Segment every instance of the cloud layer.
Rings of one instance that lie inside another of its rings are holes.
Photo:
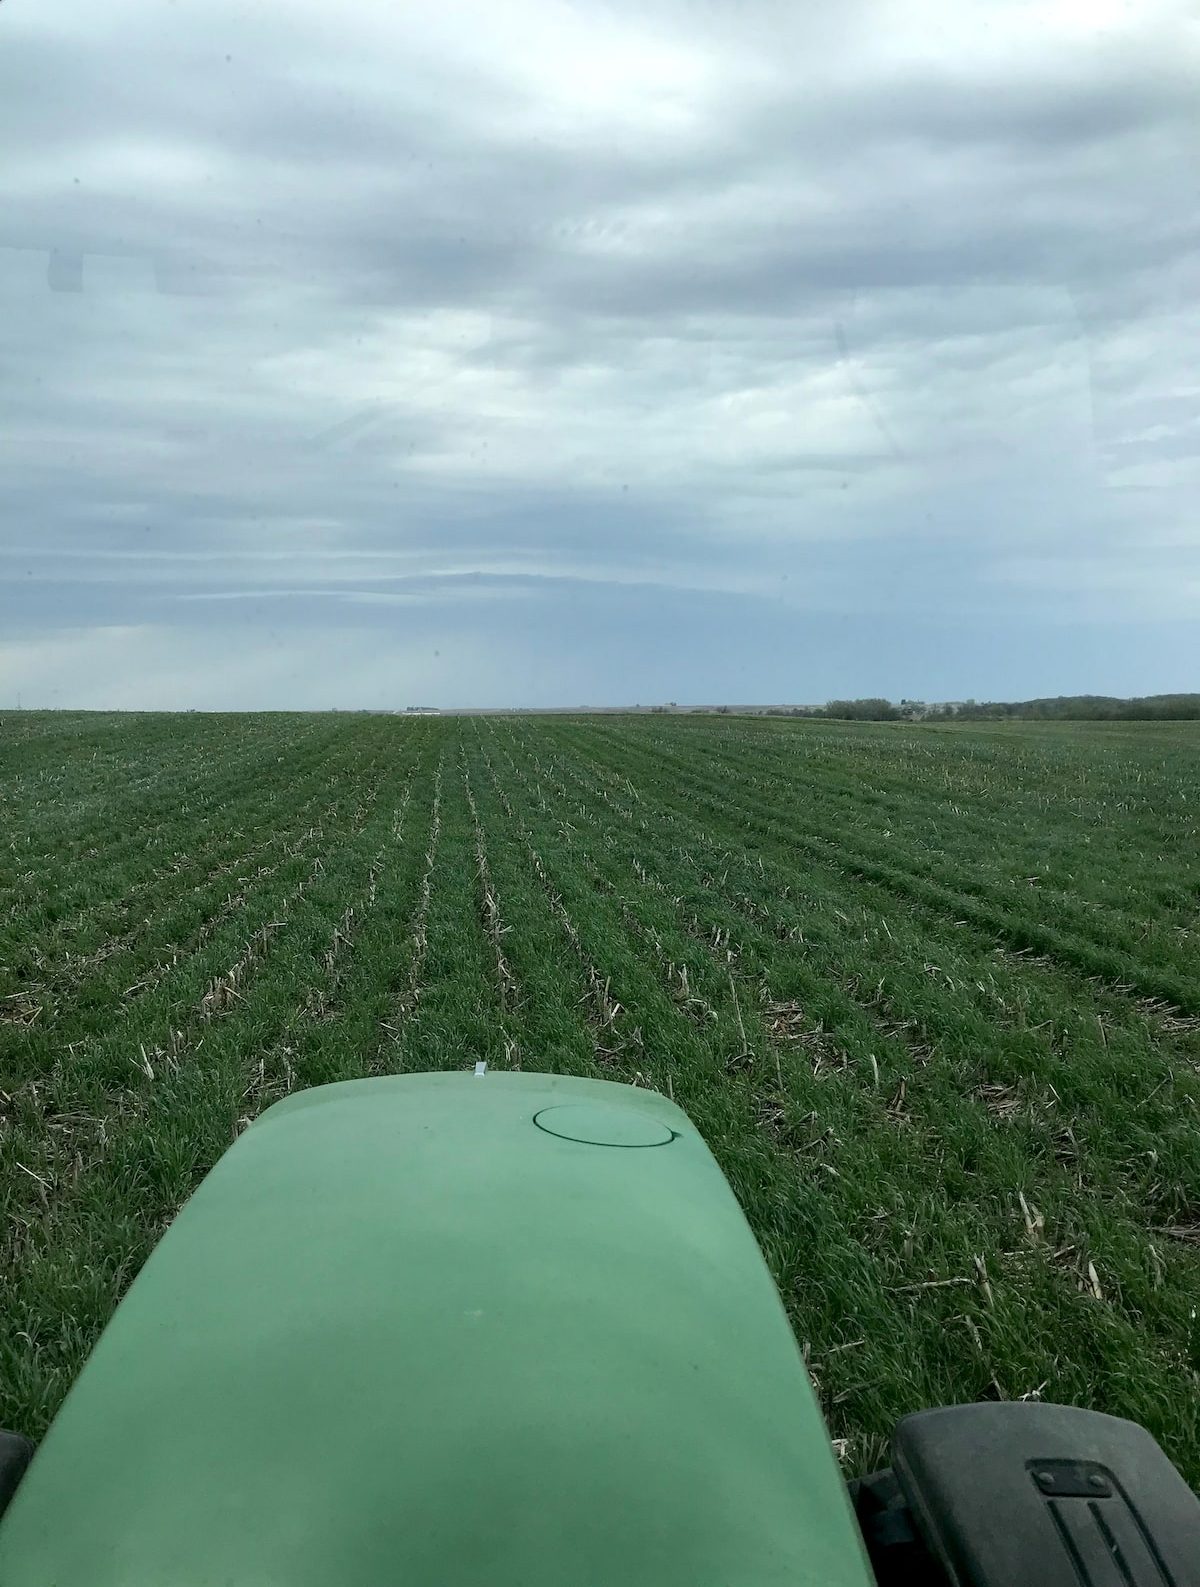
[[[296,0],[256,5],[14,0],[0,19],[8,86],[0,104],[0,301],[4,306],[0,429],[0,704],[280,706],[814,699],[855,691],[942,696],[1190,687],[1200,590],[1197,334],[1200,330],[1195,103],[1200,31],[1184,6],[873,4],[801,9],[770,0],[454,4],[440,11],[361,0],[347,10]]]

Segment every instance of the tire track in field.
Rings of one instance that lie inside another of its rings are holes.
[[[1045,892],[1045,907],[1077,918],[1080,908],[1088,914],[1069,929],[1013,913],[1010,894],[997,883],[977,881],[953,868],[953,857],[942,851],[942,859],[951,861],[952,880],[944,879],[944,868],[930,861],[923,868],[891,846],[882,848],[862,830],[838,831],[832,840],[809,831],[797,832],[792,805],[800,797],[821,814],[832,803],[842,821],[854,807],[855,789],[845,787],[838,803],[823,784],[806,783],[780,788],[778,776],[765,784],[716,750],[705,758],[724,767],[725,775],[717,779],[687,765],[677,752],[652,740],[644,752],[679,770],[692,785],[706,789],[719,804],[730,792],[730,777],[764,791],[752,808],[761,825],[828,863],[917,898],[936,889],[935,901],[988,924],[1012,946],[1056,952],[1059,959],[1118,983],[1131,967],[1143,978],[1142,992],[1162,996],[1167,984],[1180,987],[1174,942],[1160,937],[1158,944],[1169,960],[1162,970],[1137,957],[1128,942],[1102,938],[1095,933],[1097,903],[1057,889]],[[1144,917],[1108,909],[1114,928],[1126,936],[1144,935]],[[590,734],[611,746],[618,743],[612,734],[592,727]]]
[[[1175,1099],[1195,1105],[1194,1087],[1188,1077],[1192,1072],[1184,1055],[1181,1068],[1173,1057],[1164,1061],[1157,1048],[1147,1048],[1144,1027],[1105,1027],[1100,1007],[1096,1008],[1094,1024],[1080,1016],[1060,1040],[1070,1042],[1072,1051],[1081,1044],[1094,1055],[1092,1059],[1109,1078],[1108,1083],[1120,1090],[1137,1068],[1150,1063],[1160,1078],[1160,1085],[1152,1085],[1153,1073],[1145,1081],[1149,1093],[1139,1104],[1144,1108],[1152,1095],[1164,1086],[1169,1088],[1155,1104],[1154,1117],[1162,1116],[1162,1128],[1172,1133],[1171,1139],[1184,1133],[1170,1115]],[[928,1044],[939,1042],[941,1029],[949,1040],[951,1052],[962,1050],[962,1031],[955,1028],[962,1018],[960,1002],[968,987],[973,1000],[976,988],[984,993],[984,982],[972,979],[973,972],[966,966],[957,985],[937,964],[925,963],[919,993],[927,1011],[916,1024],[883,990],[883,980],[872,990],[864,987],[860,972],[851,985],[838,970],[833,979],[845,985],[850,995],[864,1006],[881,1031],[888,1036],[902,1036],[919,1060],[928,1055]],[[996,1051],[992,1032],[1007,1022],[1019,1052],[1038,1031],[1046,1029],[1054,1017],[1053,1008],[1044,1008],[1041,1026],[1024,1017],[1026,989],[1019,984],[1006,995],[1022,1016],[1022,1024],[1013,1023],[1014,1017],[995,984],[996,968],[985,970],[987,986],[996,1001],[979,1015],[988,1021],[987,1039],[980,1051]],[[748,892],[729,892],[727,868],[722,877],[705,879],[705,885],[713,884],[750,918],[770,925],[773,911],[781,914],[788,923],[775,928],[781,939],[804,943],[807,928],[803,916],[795,913],[787,900],[788,886],[781,886],[772,911]],[[930,951],[926,943],[904,947],[896,941],[883,915],[878,917],[884,935],[876,933],[874,950],[882,967],[891,962],[911,979],[913,965],[928,960]],[[973,1080],[964,1080],[963,1093],[985,1098],[999,1076],[983,1067]],[[672,848],[673,862],[695,869],[697,838],[685,845]],[[1031,1107],[1037,1106],[1036,1098],[1029,1099],[1030,1076],[1045,1065],[1034,1053],[1027,1053],[1027,1072],[1020,1082]],[[1060,1098],[1045,1074],[1041,1112],[1045,1112],[1052,1096],[1055,1110]],[[1167,1155],[1175,1155],[1175,1173],[1184,1173],[1178,1141]],[[808,931],[807,951],[821,944],[821,936]],[[699,843],[711,846],[717,842],[695,826]],[[1154,1120],[1149,1113],[1143,1119],[1143,1134],[1154,1127]],[[1051,1048],[1059,1060],[1064,1055],[1057,1035]],[[626,819],[638,819],[629,807],[622,812]],[[1157,1144],[1165,1148],[1169,1142],[1161,1138]],[[1012,1067],[1006,1059],[1004,1068]]]
[[[722,919],[703,927],[693,912],[688,922],[690,933],[706,949],[715,942],[728,957],[738,951],[729,944],[737,919],[770,933],[779,943],[805,942],[802,926],[782,925],[767,905],[745,893],[727,891],[728,867],[722,877],[704,868],[692,844],[685,843],[682,839],[672,846],[667,868],[692,872],[703,889],[726,901]],[[831,992],[835,987],[844,993],[856,1015],[869,1022],[876,1041],[895,1048],[894,1060],[900,1073],[927,1060],[931,1050],[926,1042],[909,1039],[914,1024],[881,1011],[878,999],[873,1007],[862,1003],[844,974],[827,961],[821,970]],[[618,794],[600,789],[598,799],[629,825],[636,825],[656,848],[660,842],[650,821],[641,813],[647,806],[624,804]],[[643,859],[634,856],[630,869],[642,886],[654,886],[678,908],[683,901],[663,880],[648,869]],[[581,819],[595,824],[596,794],[567,763],[562,763],[562,772],[575,782],[581,796],[578,808]],[[819,1021],[811,1027],[814,1040],[824,1033]],[[711,839],[704,836],[705,845],[716,848]],[[824,1042],[835,1042],[832,1034]],[[514,775],[521,776],[514,765]]]
[[[434,872],[440,843],[444,750],[436,768],[430,826],[425,852],[425,861],[409,941],[408,970],[403,989],[395,1002],[394,1010],[381,1027],[388,1040],[377,1044],[368,1072],[374,1074],[398,1072],[388,1060],[396,1055],[407,1034],[408,1023],[416,1013],[421,994],[425,963],[428,951],[428,921],[432,896]]]
[[[1142,775],[1136,763],[1122,762],[1119,783],[1107,783],[1099,794],[1089,786],[1088,799],[1069,799],[1062,784],[1065,773],[1082,771],[1078,759],[1039,756],[1033,765],[1011,745],[988,759],[985,776],[963,780],[974,758],[956,743],[953,761],[947,758],[943,740],[935,753],[916,753],[912,740],[883,736],[830,739],[809,729],[764,742],[762,735],[710,734],[705,756],[745,784],[772,789],[790,806],[800,796],[809,804],[857,815],[873,807],[890,826],[919,836],[930,831],[930,805],[943,822],[950,820],[954,837],[980,857],[989,852],[1001,820],[1010,848],[1024,844],[1024,867],[1035,866],[1044,856],[1049,817],[1069,808],[1077,825],[1113,827],[1119,812],[1129,812],[1130,775]],[[1114,833],[1129,836],[1108,857],[1107,872],[1138,877],[1139,909],[1123,916],[1126,927],[1138,930],[1155,902],[1194,918],[1194,892],[1160,880],[1149,892],[1141,890],[1147,864],[1162,861],[1162,848],[1180,837],[1179,822],[1162,820],[1164,799],[1175,792],[1177,780],[1160,785],[1158,802],[1136,801],[1137,821],[1127,820]],[[1085,896],[1076,889],[1055,888],[1054,904],[1119,914],[1110,894]],[[1092,858],[1087,837],[1062,851],[1063,827],[1049,828],[1059,863],[1078,864]],[[677,752],[688,736],[640,734],[641,742]],[[955,858],[940,840],[942,826],[932,826],[944,860]]]
[[[777,1030],[787,1038],[802,1041],[814,1059],[814,1068],[818,1070],[822,1064],[829,1064],[835,1069],[844,1071],[846,1067],[845,1049],[830,1051],[828,1037],[819,1023],[814,1029],[811,1020],[803,1016],[803,1003],[798,1007],[794,1001],[785,1001],[767,1009],[767,1014],[774,1014]],[[695,863],[702,889],[719,888],[718,896],[726,896],[723,886],[724,878],[720,880],[705,874],[693,855],[676,846],[671,852],[671,864],[677,867],[682,864]],[[905,1096],[907,1081],[901,1066],[899,1081],[887,1105],[888,1115],[897,1123],[911,1122]],[[685,919],[682,914],[683,900],[676,896],[672,901],[679,908],[683,927],[698,943],[710,945],[710,932],[715,936],[720,928],[711,926],[711,917],[704,928],[695,915]],[[1171,1197],[1166,1187],[1160,1185],[1157,1192],[1163,1197],[1173,1216],[1179,1216],[1181,1190]],[[996,1097],[995,1088],[981,1087],[978,1094],[973,1094],[973,1099],[982,1103],[994,1112]],[[1155,1221],[1148,1204],[1137,1224],[1143,1235]],[[635,859],[631,868],[643,881],[647,873],[644,863]],[[880,1082],[879,1069],[873,1052],[870,1056],[873,1072],[874,1086],[878,1089]],[[1086,1268],[1079,1268],[1076,1281],[1082,1289],[1087,1277]],[[659,880],[657,884],[663,895],[670,896],[670,890]],[[1068,1126],[1066,1133],[1077,1151],[1077,1144]],[[618,812],[628,819],[634,817],[632,812],[628,809]],[[593,810],[597,809],[600,801],[593,801]],[[919,1055],[922,1065],[927,1054]],[[894,1027],[899,1022],[893,1021],[888,1022]],[[720,947],[720,939],[716,938],[716,946]],[[547,775],[544,767],[541,775]],[[1076,1250],[1073,1245],[1067,1250]]]
[[[755,831],[771,845],[802,854],[829,872],[846,874],[869,886],[881,886],[891,893],[927,907],[935,915],[948,921],[963,919],[986,932],[990,939],[1016,951],[1029,951],[1049,959],[1065,974],[1104,988],[1116,998],[1134,990],[1148,1006],[1159,1006],[1176,1019],[1189,1020],[1200,1011],[1200,981],[1189,990],[1173,976],[1163,977],[1140,967],[1141,979],[1133,982],[1113,951],[1062,937],[1054,928],[989,912],[975,898],[862,856],[778,818],[739,802],[729,783],[717,783],[674,760],[656,763],[656,771],[676,773],[691,791],[691,798],[705,809],[736,816],[748,832]],[[661,788],[658,796],[670,805],[687,804],[688,796]],[[631,759],[627,744],[621,759],[627,768]]]
[[[1109,1049],[1110,1039],[1106,1032],[1101,1014],[1098,1010],[1095,1016],[1095,1029],[1091,1034],[1094,1046],[1103,1053],[1103,1063],[1111,1070]],[[1176,1073],[1174,1068],[1169,1064],[1164,1068],[1159,1085],[1152,1087],[1148,1096],[1142,1098],[1141,1106],[1145,1106],[1150,1097],[1164,1086],[1174,1086],[1177,1079],[1184,1083]],[[1166,1201],[1173,1213],[1178,1211],[1179,1196],[1166,1193],[1161,1185],[1147,1187],[1146,1195],[1158,1194],[1166,1197]],[[985,1097],[990,1093],[994,1099],[997,1088],[982,1082],[976,1088],[975,1094]],[[1128,1068],[1128,1064],[1140,1061],[1138,1054],[1130,1052],[1120,1061],[1127,1067],[1121,1072],[1127,1076],[1133,1072]],[[1195,1106],[1196,1098],[1194,1088],[1185,1096],[1180,1096],[1179,1100]],[[1169,1113],[1173,1099],[1169,1095],[1164,1097],[1162,1106]],[[1053,1087],[1047,1083],[1046,1089],[1057,1103],[1058,1099]],[[931,973],[942,974],[936,965],[927,965],[926,969]],[[1122,1083],[1116,1070],[1112,1070],[1113,1083],[1118,1085]],[[887,930],[886,934],[890,948],[893,934]],[[1182,1163],[1177,1161],[1176,1172],[1182,1172]],[[1070,1139],[1071,1133],[1068,1127],[1062,1133]],[[1149,1161],[1154,1162],[1157,1154],[1151,1153]],[[1145,1121],[1146,1127],[1150,1127],[1151,1121],[1147,1116]],[[1091,1030],[1085,1021],[1084,1030]],[[952,986],[950,979],[945,977],[947,984]],[[686,860],[691,856],[678,856]],[[1094,1039],[1097,1035],[1099,1039],[1097,1044]],[[1027,1027],[1035,1030],[1040,1027]]]
[[[667,903],[689,939],[726,969],[742,1039],[742,1051],[734,1057],[745,1057],[746,1039],[733,971],[740,964],[741,946],[733,940],[730,924],[702,923],[696,914],[683,915],[683,898],[636,855],[629,857],[629,870],[641,890],[654,892]],[[647,941],[658,961],[664,964],[668,990],[682,1011],[700,1025],[716,1019],[716,1010],[709,1000],[696,993],[689,980],[687,961],[670,961],[660,937],[638,920],[623,889],[601,872],[592,859],[584,861],[596,887],[613,896],[631,932]],[[593,793],[566,763],[559,762],[559,775],[542,767],[542,775],[552,778],[564,797],[570,796],[560,774],[568,775],[585,798],[578,805],[579,818],[598,833],[600,842],[614,852],[611,829],[605,829],[596,814]],[[646,818],[600,789],[600,799],[627,821],[636,824],[645,836],[652,830]],[[837,1051],[839,1068],[844,1070],[850,1062],[844,1049],[835,1049],[819,1028],[805,1022],[806,1035],[820,1042],[821,1051]],[[677,846],[672,851],[676,861],[693,867],[704,886],[715,881],[688,850]],[[524,781],[522,772],[504,751],[514,778]],[[798,1029],[794,1009],[790,1029]]]
[[[750,1072],[761,1053],[762,1042],[750,1043],[734,972],[739,967],[739,948],[732,944],[729,928],[718,925],[702,926],[696,915],[683,916],[683,899],[633,857],[629,869],[646,892],[652,891],[665,901],[676,929],[699,950],[699,962],[716,964],[724,973],[704,994],[689,978],[698,961],[665,943],[659,931],[633,909],[627,889],[606,874],[591,852],[579,846],[580,830],[561,818],[545,796],[542,780],[533,785],[505,749],[501,749],[512,776],[547,820],[558,825],[578,867],[619,916],[628,939],[656,969],[661,988],[679,1018],[703,1032],[723,1018],[738,1039],[729,1041],[722,1068],[726,1076]],[[580,822],[597,832],[599,843],[615,855],[612,863],[623,866],[624,856],[616,857],[611,835],[601,826],[591,805],[585,801],[576,807]],[[567,796],[567,790],[554,771],[538,762],[538,776]],[[753,1009],[758,999],[752,987],[747,1008]]]
[[[754,1190],[762,1174],[760,1142],[771,1141],[773,1174],[781,1177],[789,1198],[799,1195],[809,1216],[830,1200],[849,1195],[849,1203],[831,1218],[826,1207],[823,1250],[829,1262],[840,1239],[844,1259],[856,1265],[857,1280],[881,1300],[886,1294],[885,1276],[870,1265],[885,1255],[876,1251],[867,1266],[852,1230],[863,1222],[864,1208],[855,1203],[854,1165],[839,1166],[839,1155],[853,1143],[861,1151],[865,1127],[862,1108],[876,1112],[875,1132],[886,1133],[888,1126],[881,1102],[847,1081],[840,1090],[858,1121],[846,1135],[828,1118],[829,1082],[815,1079],[806,1059],[791,1051],[769,1054],[764,1031],[756,1016],[753,990],[744,1012],[729,961],[729,945],[723,934],[710,933],[697,945],[725,975],[709,988],[707,1002],[719,1024],[705,1011],[698,1020],[681,1009],[671,987],[660,989],[680,1027],[695,1026],[689,1041],[706,1053],[700,1074],[688,1069],[679,1055],[665,1071],[678,1085],[686,1081],[686,1104],[742,1193],[746,1209],[765,1247],[796,1324],[824,1336],[826,1345],[836,1350],[841,1334],[841,1318],[825,1316],[810,1287],[814,1277],[804,1219],[797,1221],[778,1251],[781,1232],[776,1223],[762,1221],[768,1208],[778,1218],[776,1199],[759,1204]],[[862,1422],[863,1409],[829,1364],[825,1404],[834,1430],[846,1434],[842,1454],[853,1448],[856,1462],[871,1458],[862,1452],[876,1447]],[[624,923],[644,961],[660,948],[683,964],[687,958],[651,925],[624,911]],[[607,882],[599,890],[611,909],[620,890]],[[731,1118],[737,1118],[738,1147],[721,1137],[732,1127]],[[702,1124],[717,1100],[720,1125]],[[578,839],[571,841],[572,863],[579,864]],[[538,793],[530,788],[530,804],[538,804]],[[594,865],[592,886],[603,873]],[[888,1332],[889,1341],[898,1333],[893,1323]],[[647,1051],[658,1051],[656,1041],[649,1041]],[[927,1316],[921,1326],[934,1327]]]
[[[510,1017],[520,1004],[520,991],[516,977],[505,953],[503,939],[508,929],[503,920],[499,899],[488,860],[484,830],[472,789],[464,745],[460,743],[460,753],[465,795],[470,811],[475,840],[476,874],[480,920],[492,950],[496,988],[498,997],[505,1066],[512,1068],[520,1068],[520,1049],[512,1030]]]
[[[586,984],[587,1022],[592,1032],[593,1056],[600,1072],[625,1072],[633,1083],[645,1082],[638,1068],[629,1068],[626,1061],[630,1051],[638,1062],[646,1061],[640,1028],[626,1029],[625,1011],[611,993],[611,978],[603,976],[589,955],[580,932],[534,841],[534,837],[524,820],[513,807],[486,751],[480,750],[498,802],[515,830],[521,847],[553,917],[578,964]]]
[[[494,943],[488,933],[479,881],[479,835],[472,815],[470,790],[461,755],[464,724],[456,721],[444,728],[446,771],[442,791],[439,860],[431,879],[422,985],[417,1003],[403,1024],[398,1064],[403,1071],[424,1070],[440,1071],[467,1068],[480,1061],[501,1067],[510,1053],[515,1012],[504,1009]]]
[[[324,870],[324,860],[319,854],[314,860],[308,874],[282,902],[276,913],[280,918],[262,923],[246,941],[238,958],[225,972],[213,978],[197,1006],[200,1019],[207,1021],[227,1013],[237,1003],[245,1001],[246,983],[268,954],[274,934],[286,926],[289,913],[304,897],[308,889]],[[376,779],[352,814],[348,838],[342,847],[349,847],[360,837],[370,819],[378,799],[380,779]],[[338,813],[335,805],[328,813],[332,819]]]
[[[995,1289],[996,1297],[1003,1295],[1005,1306],[1021,1311],[1026,1303],[1019,1298],[1028,1294],[1027,1280],[1030,1276],[1036,1283],[1038,1271],[1043,1271],[1056,1282],[1066,1279],[1070,1287],[1069,1292],[1106,1304],[1108,1311],[1092,1315],[1101,1334],[1132,1330],[1140,1336],[1145,1317],[1139,1301],[1131,1310],[1124,1304],[1120,1295],[1108,1292],[1109,1278],[1102,1297],[1094,1263],[1090,1260],[1087,1241],[1062,1245],[1058,1248],[1040,1243],[1042,1223],[1035,1222],[1028,1203],[1021,1199],[1012,1191],[1012,1216],[1000,1209],[986,1238],[980,1237],[970,1242],[976,1253],[974,1257],[964,1256],[965,1277],[952,1277],[952,1282],[981,1286],[989,1265],[989,1256],[995,1261],[996,1239],[1000,1240],[999,1268],[993,1266],[987,1291],[989,1311],[995,1303],[990,1297],[1001,1279],[1015,1288]],[[815,1127],[821,1116],[820,1108],[808,1119],[813,1128],[787,1111],[787,1095],[781,1084],[772,1096],[769,1086],[764,1090],[760,1113],[761,1122],[781,1146],[789,1146],[794,1151],[799,1143],[802,1152],[811,1154],[824,1140],[829,1140],[834,1150],[834,1159],[826,1165],[833,1172],[851,1141],[859,1142],[858,1133],[836,1139],[831,1130],[823,1132]],[[1159,1318],[1152,1347],[1168,1373],[1186,1372],[1186,1351],[1180,1356],[1163,1313]],[[913,1121],[906,1117],[903,1089],[888,1102],[885,1096],[879,1099],[891,1127],[903,1126],[907,1137]],[[920,1170],[919,1163],[937,1160],[938,1152],[921,1149],[908,1177],[915,1186],[927,1185],[927,1176]],[[1126,1243],[1131,1239],[1141,1242],[1138,1248],[1142,1255],[1133,1259],[1144,1261],[1149,1248],[1146,1244],[1144,1227],[1131,1225]],[[727,944],[706,934],[696,934],[696,940],[723,957],[728,951]],[[972,1337],[977,1345],[980,1326],[986,1331],[987,1319],[968,1318]],[[1175,1270],[1176,1294],[1187,1293],[1187,1274]],[[928,1289],[924,1281],[899,1286],[901,1290],[916,1292]],[[881,1135],[873,1136],[869,1130],[866,1138],[878,1138],[887,1150],[888,1129],[886,1125]],[[1059,1324],[1052,1322],[1048,1311],[1045,1316],[1052,1335]],[[1105,1232],[1097,1219],[1093,1236],[1098,1238]],[[939,1224],[939,1242],[947,1236],[947,1225]],[[823,1085],[832,1083],[813,1074],[812,1079]],[[845,1096],[845,1089],[839,1080],[839,1090],[832,1094]],[[693,923],[687,922],[682,929],[691,931]],[[934,1272],[944,1273],[945,1268],[936,1266]],[[854,1085],[852,1091],[861,1092],[862,1086]],[[1061,1265],[1065,1260],[1069,1269],[1063,1272]],[[546,768],[541,767],[541,777],[546,778]],[[1041,1265],[1029,1270],[1030,1262]],[[944,1282],[940,1275],[933,1283]],[[1048,1297],[1052,1306],[1059,1303]],[[1125,1282],[1130,1277],[1126,1269]],[[951,1216],[948,1206],[945,1215]]]
[[[867,1001],[868,1006],[875,1005],[887,1012],[879,1024],[891,1032],[905,1033],[911,1041],[911,1032],[926,1036],[932,1041],[938,1041],[937,1027],[927,1031],[924,1023],[915,1025],[912,1019],[896,1009],[893,1000],[883,996],[883,982],[872,992],[862,993],[862,982],[857,978],[855,986],[849,986],[850,991]],[[1183,1086],[1177,1100],[1187,1105],[1195,1106],[1195,1089],[1185,1077],[1195,1068],[1195,1062],[1189,1063],[1186,1046],[1178,1053],[1178,1059],[1167,1053],[1159,1059],[1162,1043],[1154,1050],[1160,1069],[1165,1062],[1165,1069],[1159,1082],[1141,1101],[1140,1106],[1144,1106],[1151,1096],[1164,1086],[1172,1087]],[[1102,1057],[1103,1063],[1110,1066],[1110,1032],[1114,1039],[1123,1034],[1120,1027],[1105,1028],[1105,1017],[1108,1012],[1108,1002],[1097,997],[1094,1014],[1088,1019],[1081,1019],[1090,1044]],[[1054,989],[1048,986],[1048,1000],[1041,1010],[1041,1024],[1031,1024],[1024,1016],[1025,1003],[1016,1003],[1022,1014],[1022,1024],[1015,1024],[1007,1006],[1002,1004],[1006,1015],[998,1020],[994,1008],[987,1010],[990,1025],[996,1028],[1009,1027],[1018,1038],[1048,1027],[1052,1024],[1052,1012],[1049,1006],[1049,995]],[[975,987],[984,992],[983,982],[973,981],[974,971],[967,965],[960,966],[956,973],[959,978],[958,987],[949,974],[944,974],[940,966],[925,962],[925,973],[940,978],[956,998],[970,986],[972,998]],[[887,939],[886,946],[894,960],[896,954],[908,955],[908,959],[918,963],[928,955],[922,955],[919,947],[909,946],[902,950],[898,945],[892,953],[892,932],[886,928],[886,917],[878,917]],[[748,914],[756,914],[764,920],[770,919],[770,912],[744,892],[737,896],[738,905],[748,908]],[[996,1098],[998,1088],[989,1083],[989,1077],[985,1073],[976,1085],[973,1095]],[[1141,1065],[1146,1059],[1146,1053],[1139,1051],[1129,1051],[1121,1061],[1128,1065]],[[779,935],[803,942],[803,930],[797,924],[779,931]],[[1162,1011],[1156,1011],[1137,1005],[1138,1025],[1146,1014],[1157,1014],[1162,1029]],[[1193,1022],[1175,1022],[1175,1034],[1181,1030],[1188,1035]],[[1063,1033],[1063,1039],[1070,1039],[1071,1043],[1078,1044],[1079,1035],[1077,1023],[1072,1033]],[[1132,1041],[1137,1041],[1138,1031],[1136,1026],[1125,1028],[1125,1035]],[[1000,998],[1000,989],[994,986],[994,976],[987,974],[987,981],[996,998]],[[676,856],[685,863],[690,862],[692,855],[676,850]],[[1044,1087],[1058,1104],[1059,1099],[1051,1084],[1047,1081]],[[1170,1109],[1176,1098],[1169,1095],[1163,1099],[1163,1107]],[[1131,1013],[1128,1005],[1118,1011],[1126,1017]],[[727,874],[721,878],[721,890],[726,890]],[[1070,1127],[1064,1127],[1062,1134],[1071,1139]],[[786,898],[787,890],[785,885],[781,891],[781,897]],[[1025,987],[1017,985],[1017,993],[1024,993]],[[889,959],[889,954],[884,954],[881,963]],[[1120,1083],[1114,1070],[1114,1084]],[[1179,1071],[1178,1064],[1183,1063],[1183,1071]],[[625,811],[626,816],[632,816],[632,811]],[[1078,995],[1078,985],[1075,990],[1071,995]],[[1148,1116],[1146,1127],[1152,1124]],[[1047,966],[1037,965],[1039,971]],[[1095,998],[1095,993],[1093,988],[1090,997]],[[1023,972],[1025,965],[1019,960]],[[1010,989],[1010,999],[1015,996]],[[1094,1029],[1089,1021],[1094,1019]]]
[[[382,884],[389,873],[389,860],[405,855],[405,828],[411,797],[423,771],[424,751],[422,747],[399,800],[391,812],[389,829],[369,862],[363,884],[341,911],[313,958],[314,980],[303,990],[278,1040],[263,1052],[245,1088],[239,1129],[248,1125],[266,1107],[304,1085],[358,1077],[362,1072],[361,1044],[357,1032],[359,1010],[353,1007],[355,996],[366,1002],[361,974],[356,977],[356,948],[372,929]],[[325,1046],[324,1035],[342,1032],[340,1061],[337,1073],[312,1075],[313,1049]]]

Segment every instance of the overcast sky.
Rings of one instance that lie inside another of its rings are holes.
[[[845,693],[948,698],[1200,689],[1200,247],[1200,14],[1183,0],[795,4],[795,0],[344,0],[4,0],[0,24],[0,705],[282,707],[820,700]]]

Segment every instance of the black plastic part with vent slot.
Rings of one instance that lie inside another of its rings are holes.
[[[1021,1402],[976,1404],[917,1413],[900,1421],[892,1442],[892,1468],[852,1484],[852,1499],[880,1587],[1172,1587],[1200,1587],[1200,1502],[1150,1434],[1137,1424],[1096,1412],[1055,1405]]]

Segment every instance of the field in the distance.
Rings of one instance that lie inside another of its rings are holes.
[[[848,1472],[878,1463],[889,1428],[907,1410],[955,1400],[1042,1395],[1145,1421],[1194,1483],[1200,1480],[1200,836],[1200,728],[1193,725],[866,727],[727,718],[404,719],[364,716],[114,716],[11,713],[0,718],[0,1273],[0,1424],[40,1434],[124,1289],[187,1194],[247,1121],[291,1089],[362,1075],[493,1064],[607,1077],[667,1091],[690,1112],[728,1173],[777,1278]]]

